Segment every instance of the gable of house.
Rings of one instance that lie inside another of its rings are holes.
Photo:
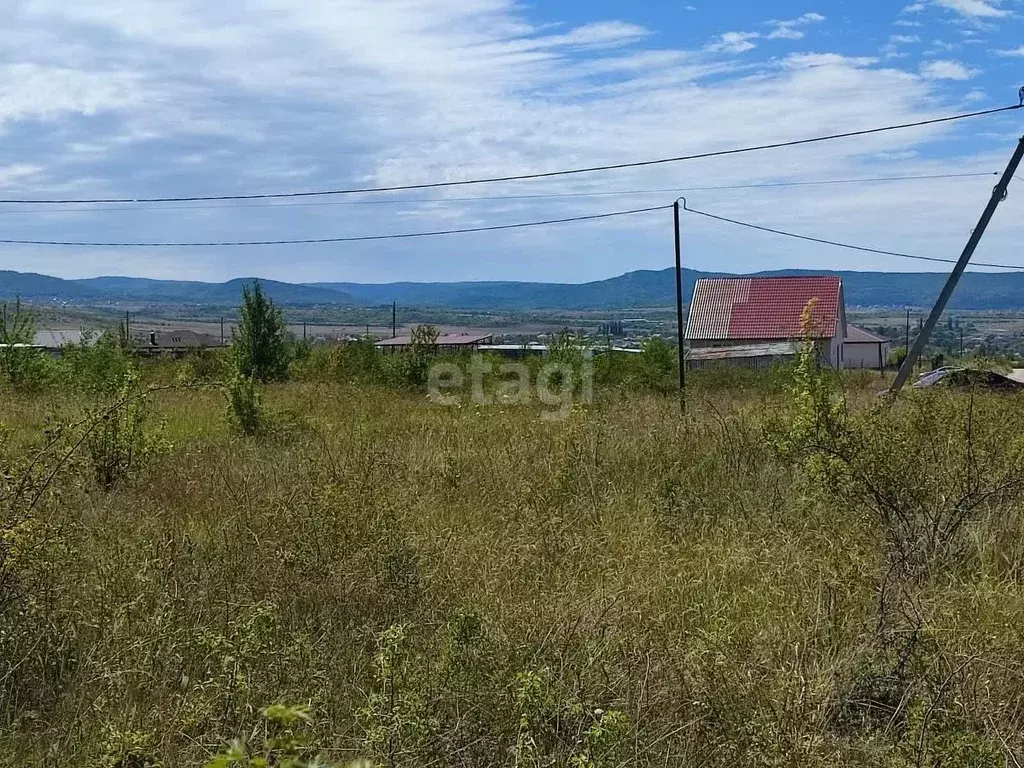
[[[890,340],[884,337],[851,324],[847,328],[847,333],[844,339],[844,343],[849,344],[889,344]]]

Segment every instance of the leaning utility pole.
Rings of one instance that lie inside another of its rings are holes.
[[[911,310],[907,307],[906,312],[905,339],[904,356],[904,361],[908,355],[909,357],[910,347],[910,343],[909,339],[910,333],[910,314]]]
[[[980,241],[998,206],[1006,198],[1008,187],[1024,155],[1024,138],[1022,136],[979,221],[940,294],[927,320],[902,365],[890,389],[890,393],[896,394],[904,385],[938,321]]]
[[[675,271],[676,289],[678,363],[679,392],[681,408],[685,413],[685,366],[683,312],[683,289],[681,259],[680,214],[679,200],[673,204],[674,222]]]

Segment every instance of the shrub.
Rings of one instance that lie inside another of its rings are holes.
[[[154,457],[168,452],[170,447],[163,437],[163,423],[154,431],[147,431],[146,424],[148,414],[147,403],[149,392],[140,386],[137,373],[130,373],[124,377],[112,402],[90,410],[85,429],[84,444],[95,481],[104,490],[109,491],[129,475],[138,471]]]
[[[109,394],[116,391],[127,376],[138,370],[136,360],[124,346],[117,333],[109,330],[102,333],[94,343],[90,344],[91,339],[84,336],[81,343],[64,347],[61,357],[56,363],[56,376],[59,384],[68,389],[94,394]]]
[[[34,343],[36,317],[34,312],[23,308],[19,297],[11,308],[5,302],[2,306],[2,322],[0,322],[0,366],[5,380],[11,387],[26,389],[40,386],[46,377],[48,360],[39,351],[30,347]]]
[[[907,347],[892,347],[888,354],[886,362],[887,367],[897,369],[901,367],[908,354]]]
[[[267,433],[270,428],[270,420],[265,409],[257,383],[254,379],[236,372],[227,383],[225,393],[227,400],[227,413],[229,425],[236,433],[249,437],[255,437]]]
[[[643,343],[640,359],[640,367],[635,380],[641,388],[664,393],[670,392],[677,386],[676,379],[678,364],[678,352],[666,341],[660,337],[652,337]]]
[[[199,349],[188,353],[180,365],[179,379],[189,382],[201,382],[208,383],[222,381],[230,365],[223,350]]]
[[[383,356],[377,349],[372,338],[365,337],[349,343],[332,351],[332,365],[333,377],[338,381],[345,383],[372,383],[380,381]]]
[[[324,761],[311,745],[312,740],[306,731],[312,720],[309,707],[301,705],[284,705],[276,704],[265,708],[262,712],[265,723],[257,732],[262,735],[262,739],[236,739],[230,743],[210,761],[203,768],[269,768],[274,765],[283,768],[332,768],[335,764]],[[363,763],[353,763],[348,768],[371,768]]]
[[[410,386],[419,387],[426,384],[431,360],[437,353],[437,342],[439,334],[436,328],[431,325],[419,325],[412,331],[409,349],[395,359],[401,361],[402,365],[397,369],[401,371],[402,383]]]

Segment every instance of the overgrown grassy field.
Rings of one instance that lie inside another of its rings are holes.
[[[685,417],[674,397],[597,381],[595,403],[575,406],[566,420],[543,420],[541,405],[439,407],[418,390],[361,384],[321,371],[262,390],[279,426],[257,439],[230,431],[222,391],[211,385],[171,386],[148,395],[80,392],[69,386],[3,392],[3,525],[0,531],[0,763],[15,766],[174,767],[257,763],[252,756],[305,755],[343,766],[361,759],[388,766],[1006,766],[1024,761],[1024,475],[1024,402],[1011,396],[956,392],[913,394],[889,408],[876,398],[877,378],[774,374],[768,384],[754,376],[706,374],[696,378]],[[108,450],[91,438],[113,425],[152,435],[109,484],[98,469]],[[181,363],[143,371],[144,383],[181,383]]]

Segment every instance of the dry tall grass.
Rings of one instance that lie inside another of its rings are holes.
[[[607,393],[563,422],[544,421],[532,407],[436,407],[417,394],[336,385],[290,383],[267,388],[268,405],[293,415],[278,435],[254,441],[229,432],[220,393],[203,390],[160,391],[151,406],[173,448],[106,493],[75,458],[57,472],[33,507],[15,498],[20,477],[43,489],[47,475],[25,459],[44,438],[48,412],[71,408],[58,394],[5,395],[5,519],[0,546],[0,760],[9,765],[200,766],[231,737],[263,738],[263,709],[275,703],[309,704],[315,748],[339,764],[362,757],[393,766],[1013,765],[1024,758],[1024,513],[1009,489],[980,500],[954,541],[911,575],[885,618],[879,592],[891,567],[891,534],[868,492],[830,487],[802,460],[783,460],[767,437],[792,405],[786,393],[704,387],[683,419],[672,397]],[[863,427],[875,446],[856,471],[901,474],[908,490],[901,509],[940,507],[988,471],[1020,472],[1024,405],[1008,397],[937,395],[897,405],[885,436]],[[852,410],[868,414],[873,399],[867,386],[849,391]],[[976,464],[966,460],[968,415]]]

